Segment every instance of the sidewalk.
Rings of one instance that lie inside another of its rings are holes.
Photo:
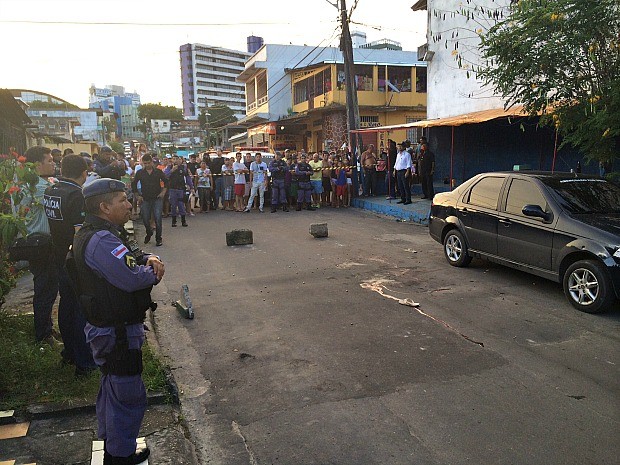
[[[26,464],[49,465],[97,465],[102,463],[93,452],[93,441],[97,441],[97,423],[93,397],[92,402],[83,405],[51,404],[32,405],[23,411],[16,412],[6,417],[0,414],[0,465],[22,465]],[[145,438],[147,446],[151,449],[151,456],[146,463],[157,464],[197,464],[192,443],[187,439],[186,428],[178,406],[164,403],[166,397],[162,394],[149,395],[149,404],[142,425],[140,435]],[[32,275],[27,273],[19,279],[15,289],[10,292],[3,307],[13,312],[27,313],[32,311]],[[151,341],[155,335],[151,330],[148,337]],[[150,345],[156,350],[156,341]]]
[[[417,196],[412,196],[412,203],[408,205],[398,204],[399,198],[391,200],[387,200],[385,196],[367,197],[359,197],[352,199],[352,206],[375,212],[402,220],[427,225],[430,213],[430,201],[425,199],[421,199]]]
[[[420,185],[415,183],[412,187],[411,198],[412,202],[409,206],[396,203],[401,199],[398,197],[391,200],[386,199],[386,194],[378,195],[374,197],[359,197],[352,199],[352,206],[375,212],[402,220],[427,225],[430,217],[430,209],[431,201],[426,199],[421,199],[422,194]],[[435,193],[448,191],[449,187],[445,184],[436,182],[434,186]]]

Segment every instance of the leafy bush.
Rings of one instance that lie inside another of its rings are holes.
[[[9,155],[0,154],[0,304],[4,301],[5,296],[15,283],[14,277],[15,273],[13,265],[8,259],[7,248],[19,234],[26,235],[25,216],[29,208],[20,204],[24,196],[32,194],[38,181],[38,176],[32,163],[25,163],[25,158],[12,151]]]

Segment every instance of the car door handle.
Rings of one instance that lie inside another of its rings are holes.
[[[468,212],[467,208],[462,208],[461,210],[460,208],[460,213],[465,216],[469,213]]]
[[[513,222],[509,219],[505,218],[500,218],[499,221],[501,223],[505,226],[510,226],[512,223]]]

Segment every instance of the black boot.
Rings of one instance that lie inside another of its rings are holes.
[[[275,205],[271,207],[271,213],[273,213],[277,212],[277,205],[276,207]]]
[[[139,451],[137,451],[128,457],[116,457],[112,456],[106,451],[104,451],[104,456],[103,465],[135,465],[139,464],[143,462],[148,458],[150,454],[150,450],[146,448]]]
[[[183,227],[187,227],[188,225],[186,221],[186,217],[185,216],[181,216],[181,223]]]
[[[282,210],[285,212],[289,212],[289,209],[287,205],[285,204],[284,203]]]
[[[301,211],[302,207],[302,203],[298,202],[297,204],[296,211]]]
[[[172,219],[172,225],[170,226],[175,227],[177,226],[177,220],[176,216],[173,216]]]

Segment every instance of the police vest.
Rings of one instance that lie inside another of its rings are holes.
[[[183,166],[179,166],[177,170],[170,172],[169,177],[169,188],[179,190],[185,190],[186,186],[186,181],[185,177],[187,174],[186,170]]]
[[[72,252],[68,255],[67,266],[68,272],[72,275],[72,259],[78,276],[71,276],[72,280],[77,282],[77,292],[85,317],[92,325],[100,327],[116,327],[144,322],[147,310],[154,307],[150,294],[152,287],[133,292],[126,292],[114,286],[104,279],[95,274],[93,270],[85,264],[84,253],[90,240],[97,231],[106,230],[118,237],[129,250],[127,254],[133,256],[137,263],[143,261],[141,256],[136,256],[125,234],[121,234],[114,225],[96,216],[88,216],[85,224],[75,235]]]
[[[61,178],[58,182],[46,189],[43,199],[43,205],[48,221],[55,251],[64,258],[72,243],[75,232],[75,225],[82,224],[84,219],[84,200],[80,186],[73,181]]]
[[[305,162],[302,162],[297,165],[299,169],[300,173],[297,175],[300,182],[309,182],[310,180],[312,168],[309,164]]]
[[[271,164],[271,170],[272,178],[275,179],[284,179],[285,177],[287,165],[285,161],[281,160],[274,160]],[[278,170],[276,170],[272,169],[274,168]]]

